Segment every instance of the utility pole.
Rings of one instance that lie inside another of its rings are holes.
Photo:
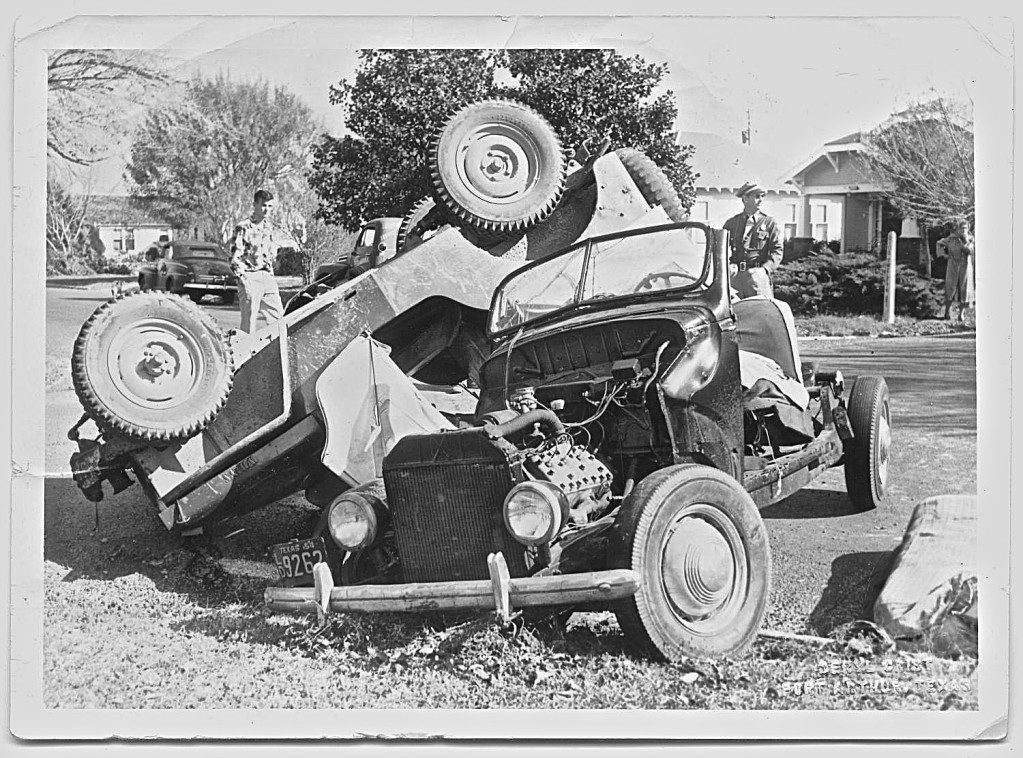
[[[741,132],[742,144],[751,144],[751,129],[750,112],[747,108],[747,125],[746,129]]]

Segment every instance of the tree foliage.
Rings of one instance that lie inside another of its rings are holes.
[[[48,58],[47,75],[48,98],[47,121],[47,149],[49,157],[80,166],[92,164],[108,156],[119,147],[121,139],[127,135],[136,110],[171,80],[160,58],[148,51],[85,49],[69,49],[51,52]]]
[[[639,57],[627,58],[611,50],[361,50],[356,75],[331,89],[331,102],[341,107],[349,133],[339,138],[324,134],[316,146],[310,183],[320,197],[318,214],[328,222],[353,230],[367,217],[403,215],[415,201],[431,192],[427,163],[431,137],[455,108],[469,102],[492,97],[509,97],[530,105],[550,121],[566,146],[576,146],[588,138],[610,137],[613,147],[639,147],[666,171],[688,208],[695,196],[694,177],[687,162],[692,149],[678,147],[673,129],[677,112],[671,92],[653,96],[668,68],[646,63]]]
[[[973,220],[975,212],[974,159],[973,125],[964,107],[940,97],[929,101],[915,104],[894,115],[865,138],[868,165],[874,181],[883,187],[887,197],[903,214],[937,226],[959,217]]]
[[[152,110],[134,136],[126,173],[134,183],[133,194],[173,199],[179,210],[179,225],[199,228],[201,236],[224,241],[235,223],[249,214],[255,189],[269,187],[278,199],[278,222],[300,240],[317,201],[304,180],[319,127],[310,110],[295,94],[282,87],[271,87],[266,81],[236,82],[223,74],[211,79],[196,77],[187,83],[182,96]]]

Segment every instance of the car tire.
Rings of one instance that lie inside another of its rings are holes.
[[[633,148],[622,148],[614,151],[630,175],[649,205],[662,207],[672,222],[680,223],[688,220],[688,215],[674,186],[659,166],[642,152]]]
[[[891,452],[891,421],[889,391],[885,379],[878,376],[861,376],[856,378],[850,390],[847,411],[854,437],[844,444],[844,466],[847,491],[854,506],[860,511],[867,511],[882,505],[887,495],[889,480],[889,467]]]
[[[218,326],[205,312],[181,296],[157,292],[131,292],[102,304],[84,324],[74,345],[71,364],[74,387],[82,406],[102,430],[146,441],[172,441],[194,436],[209,424],[226,401],[232,385],[233,361],[228,341]]]
[[[430,170],[435,195],[459,226],[466,224],[492,234],[509,235],[522,232],[545,219],[556,208],[564,190],[567,171],[566,155],[556,131],[539,113],[522,104],[500,98],[470,104],[455,112],[438,132],[431,149]]]
[[[225,293],[220,296],[222,304],[226,306],[231,305],[235,302],[235,293]]]
[[[427,227],[422,224],[436,207],[436,201],[431,197],[424,197],[414,204],[411,209],[403,218],[396,236],[396,254],[400,255],[422,242],[422,234],[433,229],[439,228],[440,224],[432,221]]]
[[[204,296],[204,293],[191,293],[187,296],[192,300],[193,303],[200,304]]]
[[[735,479],[712,467],[689,463],[658,470],[640,482],[626,500],[616,520],[611,543],[612,566],[635,570],[641,577],[640,588],[634,596],[617,602],[614,609],[623,633],[641,652],[655,659],[736,656],[747,650],[757,635],[770,594],[771,556],[766,532],[755,502]]]

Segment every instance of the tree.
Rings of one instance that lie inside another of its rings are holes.
[[[48,174],[46,188],[46,241],[48,273],[82,273],[95,270],[102,262],[103,246],[94,227],[87,222],[91,198],[88,192],[76,195],[70,192],[52,169]]]
[[[47,70],[48,101],[47,118],[47,151],[50,158],[81,166],[97,162],[115,151],[133,123],[131,114],[157,90],[171,80],[160,59],[148,51],[86,49],[69,49],[49,53]]]
[[[222,74],[212,79],[196,77],[186,85],[183,95],[173,102],[152,110],[134,136],[126,173],[134,183],[133,194],[166,198],[175,201],[182,226],[198,227],[202,236],[225,241],[235,223],[250,212],[253,192],[260,187],[270,188],[278,199],[280,224],[292,230],[300,229],[316,203],[305,178],[319,127],[310,109],[296,95],[282,87],[272,87],[265,81],[237,82]]]
[[[940,97],[916,104],[894,115],[867,136],[865,142],[868,167],[874,181],[884,188],[885,195],[903,215],[915,218],[929,225],[939,225],[956,218],[973,219],[975,214],[974,155],[973,125],[962,106]]]
[[[549,120],[566,146],[576,146],[586,138],[610,137],[613,147],[639,147],[665,170],[688,208],[695,197],[694,178],[687,161],[692,149],[678,147],[673,127],[677,112],[671,92],[653,96],[668,67],[624,57],[612,50],[361,50],[355,77],[331,88],[331,103],[341,106],[349,134],[339,138],[324,134],[315,148],[310,183],[320,197],[318,215],[328,222],[354,231],[365,218],[402,215],[432,189],[426,161],[432,136],[454,109],[468,102],[493,97],[510,97],[530,105]]]

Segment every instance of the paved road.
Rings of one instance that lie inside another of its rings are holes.
[[[869,613],[873,585],[883,576],[887,558],[900,540],[914,504],[927,495],[976,492],[976,422],[975,339],[971,337],[864,339],[802,342],[803,360],[817,360],[820,369],[839,368],[850,379],[863,372],[884,375],[891,389],[894,440],[891,503],[874,512],[853,514],[846,496],[842,470],[830,470],[808,488],[763,511],[774,555],[774,577],[768,627],[826,633],[838,624]],[[94,507],[81,497],[71,482],[61,476],[73,447],[62,435],[81,412],[72,391],[48,393],[46,426],[48,470],[45,510],[45,550],[47,559],[72,568],[101,537],[151,544],[153,550],[167,549],[168,540],[137,486]],[[267,544],[296,535],[305,524],[298,497],[245,518],[245,533],[224,548],[229,556],[258,562]],[[80,325],[107,296],[104,291],[47,290],[47,349],[67,356]],[[236,307],[205,306],[224,329],[238,326]]]

